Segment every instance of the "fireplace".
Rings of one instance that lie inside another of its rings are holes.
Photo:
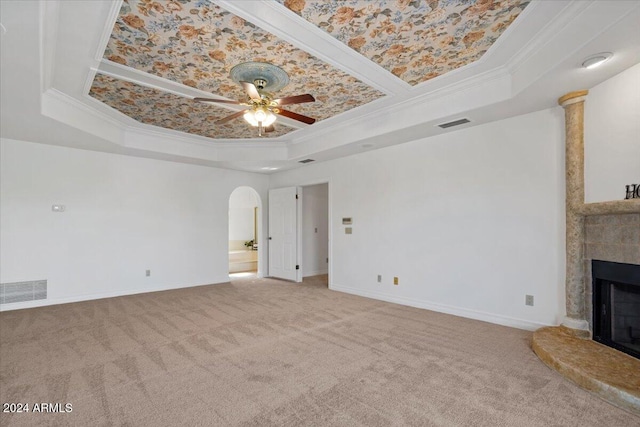
[[[592,265],[593,291],[593,339],[601,343],[619,350],[640,359],[640,265],[593,260]]]

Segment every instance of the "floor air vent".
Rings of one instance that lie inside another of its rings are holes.
[[[316,160],[312,159],[305,159],[300,161],[298,162],[300,163],[304,163],[302,164],[307,163],[313,162]]]
[[[463,118],[457,120],[437,125],[437,126],[442,128],[444,129],[464,124],[469,122],[471,121],[465,118]]]
[[[47,299],[47,280],[38,280],[36,281],[17,282],[0,284],[0,304],[4,304]]]

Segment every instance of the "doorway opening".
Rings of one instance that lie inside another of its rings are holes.
[[[302,199],[300,229],[301,244],[300,245],[301,251],[300,262],[301,260],[303,282],[328,285],[329,249],[329,189],[328,183],[302,186]]]
[[[269,191],[268,241],[269,277],[292,281],[310,283],[315,277],[327,287],[331,287],[331,222],[330,181],[321,181],[297,186],[276,188]]]
[[[235,189],[229,197],[229,233],[228,242],[229,274],[250,273],[260,276],[261,269],[259,252],[260,228],[262,212],[260,195],[252,188],[243,186]]]

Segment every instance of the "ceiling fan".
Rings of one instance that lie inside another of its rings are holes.
[[[285,71],[278,67],[268,63],[252,62],[246,62],[233,67],[230,72],[232,80],[242,85],[249,98],[245,101],[237,101],[195,97],[194,101],[206,103],[221,103],[239,105],[247,107],[215,122],[217,124],[221,124],[242,116],[250,124],[258,128],[258,135],[262,136],[264,132],[270,132],[274,130],[273,124],[276,119],[276,115],[280,115],[308,124],[313,124],[316,119],[281,108],[282,105],[286,105],[315,102],[315,98],[311,94],[306,94],[274,99],[272,93],[286,86],[290,81]]]

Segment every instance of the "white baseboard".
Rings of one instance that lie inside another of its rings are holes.
[[[303,271],[303,277],[309,277],[313,276],[322,275],[328,274],[328,269],[320,269],[322,270],[307,271]]]
[[[155,288],[149,288],[130,290],[124,290],[112,292],[89,294],[63,298],[59,298],[4,304],[0,307],[0,312],[23,309],[70,303],[109,298],[130,295],[155,292],[201,286],[225,283],[229,282],[229,276],[225,275],[217,278],[206,284],[178,285],[173,285]]]
[[[458,307],[399,296],[390,295],[385,293],[360,289],[341,285],[331,285],[329,289],[333,290],[384,301],[453,315],[516,328],[525,330],[534,331],[542,327],[556,325],[547,324],[521,319]]]

